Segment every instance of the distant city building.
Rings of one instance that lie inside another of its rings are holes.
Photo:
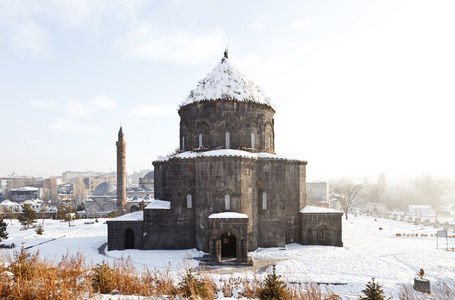
[[[21,211],[21,207],[19,203],[8,200],[3,200],[0,204],[2,211],[2,212],[6,212],[10,211],[13,212],[17,212]]]
[[[98,216],[100,217],[105,216],[109,213],[117,210],[117,186],[109,182],[103,182],[98,185],[90,196],[85,201],[85,209],[88,216]],[[138,210],[142,201],[146,205],[153,200],[153,192],[138,188],[126,188],[126,204],[125,208],[127,212],[132,212]]]
[[[101,183],[96,187],[91,195],[85,201],[85,207],[87,214],[91,214],[98,215],[102,216],[108,213],[116,210],[116,203],[117,199],[116,194],[116,186],[110,182],[105,182]]]
[[[140,188],[149,189],[153,189],[154,187],[154,171],[149,171],[144,177],[140,178],[139,179],[139,186]]]
[[[22,203],[21,204],[22,207],[27,204],[28,205],[36,212],[41,212],[44,206],[43,201],[39,199],[36,199],[32,200],[27,200]]]
[[[96,187],[100,184],[104,182],[109,182],[115,185],[117,181],[117,177],[115,176],[100,175],[96,176],[88,177],[88,194],[93,194]]]
[[[35,187],[26,186],[24,187],[16,188],[10,190],[11,196],[11,200],[19,203],[23,202],[27,200],[31,200],[38,199],[38,194],[39,188]]]
[[[148,173],[152,171],[153,170],[143,170],[139,171],[134,171],[134,172],[129,174],[128,177],[128,184],[131,185],[139,185],[140,188],[140,182],[139,184],[140,179],[145,177],[147,174]]]
[[[12,197],[11,191],[14,189],[23,188],[29,186],[27,187],[41,188],[42,184],[42,180],[31,177],[14,177],[6,179],[7,183],[6,193],[4,189],[4,197],[5,199],[14,200]],[[36,196],[35,199],[37,198]]]

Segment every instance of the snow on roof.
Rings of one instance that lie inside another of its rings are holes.
[[[317,213],[342,213],[342,212],[337,210],[320,207],[311,206],[307,206],[300,210],[300,213],[308,214]]]
[[[11,189],[11,191],[38,191],[39,189],[39,188],[27,186],[23,187],[17,188],[14,189]]]
[[[183,152],[173,155],[161,158],[156,161],[166,161],[172,158],[187,159],[202,157],[220,157],[224,156],[235,157],[243,157],[255,159],[273,159],[286,160],[287,158],[277,155],[263,152],[259,153],[254,153],[246,151],[241,150],[229,149],[222,149],[218,150],[214,150],[202,152],[197,152],[189,151]]]
[[[420,209],[426,209],[433,208],[429,205],[408,205],[409,208]]]
[[[38,204],[43,203],[43,201],[39,199],[28,199],[30,200],[26,200],[22,203],[25,204]]]
[[[140,211],[136,211],[131,213],[126,214],[116,218],[113,218],[107,221],[143,221],[143,212],[141,209]]]
[[[244,101],[249,101],[269,105],[270,107],[270,101],[263,93],[258,86],[256,86],[244,76],[227,57],[226,53],[220,63],[203,79],[197,85],[196,89],[192,90],[186,100],[181,104],[184,106],[196,102],[223,99],[223,100]]]
[[[153,201],[153,198],[152,198],[148,196],[144,197],[139,197],[135,196],[130,198],[127,197],[127,202],[139,202],[139,203],[143,201],[144,202],[148,202]]]
[[[7,200],[2,201],[0,204],[0,205],[5,206],[17,206],[20,204],[15,202],[5,199]]]
[[[219,213],[211,214],[209,217],[209,219],[248,219],[248,216],[245,214],[243,214],[235,212],[222,212],[224,213]]]
[[[171,208],[171,204],[170,201],[167,201],[154,199],[144,208],[149,209],[169,209]]]

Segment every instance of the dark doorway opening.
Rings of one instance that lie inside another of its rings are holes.
[[[236,258],[236,239],[235,235],[229,232],[224,234],[223,234],[221,238],[221,257],[227,257]]]
[[[134,249],[134,231],[131,229],[127,229],[125,232],[125,249]]]
[[[317,229],[317,241],[319,245],[328,245],[328,231],[326,227],[324,226],[322,226]]]

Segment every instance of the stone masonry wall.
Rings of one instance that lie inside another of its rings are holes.
[[[195,189],[195,164],[194,160],[171,159],[163,162],[154,162],[155,174],[155,186],[154,191],[155,195],[155,199],[171,201],[171,208],[167,213],[165,218],[160,220],[158,215],[150,213],[145,213],[145,221],[150,228],[155,228],[155,224],[169,224],[159,226],[170,226],[168,229],[175,238],[174,244],[171,249],[182,249],[182,243],[187,248],[192,248],[196,247],[195,234],[195,211],[198,199]],[[191,204],[188,208],[188,195],[191,195]]]
[[[187,249],[194,248],[194,235],[190,226],[189,227],[190,220],[178,214],[174,213],[168,209],[144,209],[144,244],[143,248],[148,250],[159,249]]]
[[[302,233],[301,244],[306,245],[318,245],[343,246],[342,239],[342,213],[301,213],[301,221]],[[319,230],[321,227],[324,231],[321,238]]]
[[[255,175],[257,190],[256,196],[257,202],[255,209],[257,209],[258,235],[258,247],[284,247],[285,243],[296,242],[300,242],[300,223],[299,214],[301,199],[299,180],[305,180],[304,176],[301,172],[300,165],[306,162],[299,162],[272,160],[261,160],[258,164]],[[263,194],[266,193],[267,204],[265,209],[263,209]]]
[[[199,134],[202,133],[202,147],[210,150],[226,148],[226,132],[229,132],[229,149],[242,149],[251,148],[251,133],[255,133],[255,143],[254,148],[258,151],[265,151],[274,152],[274,122],[273,118],[275,111],[268,105],[251,102],[238,102],[230,100],[216,100],[189,104],[183,107],[178,111],[181,118],[180,125],[180,151],[190,151],[199,148]]]
[[[220,212],[229,211],[244,213],[248,213],[241,210],[242,194],[240,188],[242,180],[242,169],[241,164],[242,158],[236,157],[212,157],[208,158],[201,158],[195,159],[195,193],[196,197],[195,209],[196,247],[205,252],[209,252],[209,227],[208,218],[211,214]],[[226,209],[225,200],[228,194],[230,198],[230,209]]]
[[[125,233],[128,228],[134,231],[134,245],[136,249],[143,249],[143,233],[144,223],[141,221],[111,221],[107,220],[108,232],[108,251],[115,250],[125,250]]]
[[[170,231],[175,240],[205,252],[209,252],[209,224],[208,217],[214,213],[230,211],[248,214],[247,234],[248,238],[248,250],[252,251],[260,247],[281,247],[290,242],[299,242],[301,237],[299,212],[304,201],[304,185],[300,183],[305,180],[305,162],[270,159],[255,159],[240,157],[200,157],[191,159],[171,159],[167,161],[154,162],[155,170],[155,199],[171,201],[171,208],[167,217],[161,220],[156,215],[150,225],[157,224],[173,224]],[[267,192],[267,209],[262,209],[262,192]],[[192,196],[192,208],[187,207],[187,194]],[[225,203],[227,194],[230,199],[230,208],[226,209]],[[173,249],[178,246],[172,245]],[[146,214],[146,223],[148,218]]]

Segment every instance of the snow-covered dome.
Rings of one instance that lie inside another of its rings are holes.
[[[196,102],[215,100],[249,101],[264,104],[271,106],[268,98],[263,93],[258,86],[256,86],[241,73],[229,59],[226,51],[224,56],[219,64],[197,85],[196,89],[192,90],[186,100],[181,104],[184,106]]]
[[[106,181],[107,182],[103,182],[97,185],[92,194],[94,196],[101,196],[112,195],[116,195],[116,187],[115,185],[111,183]]]

